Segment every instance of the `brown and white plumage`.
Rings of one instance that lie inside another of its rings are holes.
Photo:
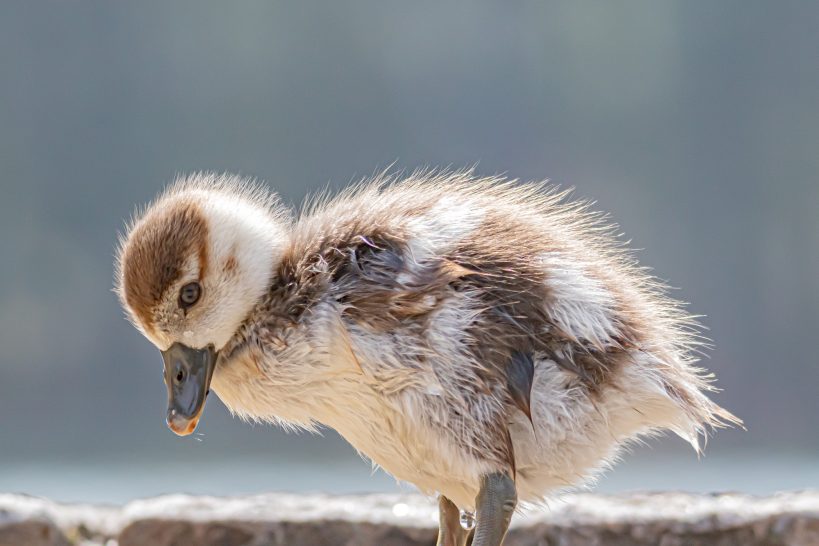
[[[482,476],[498,471],[512,475],[521,501],[536,502],[553,490],[581,483],[610,461],[627,441],[668,428],[694,444],[706,428],[739,421],[705,396],[711,378],[696,367],[697,325],[652,277],[637,265],[598,214],[541,184],[524,185],[499,178],[476,178],[469,172],[418,172],[400,180],[386,175],[364,182],[332,199],[319,200],[295,216],[259,186],[228,175],[195,174],[176,183],[132,223],[119,251],[117,289],[134,324],[162,350],[177,342],[198,348],[212,343],[219,352],[211,387],[231,410],[242,417],[300,427],[331,426],[383,469],[429,493],[438,492],[463,509],[474,509]],[[202,284],[202,300],[189,310],[179,311],[178,290],[193,280]]]

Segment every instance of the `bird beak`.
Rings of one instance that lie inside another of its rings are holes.
[[[182,436],[191,434],[197,426],[207,395],[218,354],[213,345],[200,349],[195,349],[177,342],[161,353],[164,363],[164,377],[168,392],[168,402],[167,425],[176,434]]]

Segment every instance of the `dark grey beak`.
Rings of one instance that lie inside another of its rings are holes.
[[[181,436],[192,434],[197,426],[207,395],[218,354],[212,344],[200,350],[179,343],[175,343],[162,353],[164,364],[164,375],[168,393],[168,403],[167,424],[172,431]]]

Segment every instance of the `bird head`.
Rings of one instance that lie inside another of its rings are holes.
[[[276,264],[286,243],[287,216],[275,197],[259,186],[243,179],[226,175],[198,174],[177,181],[132,221],[121,239],[117,260],[116,291],[131,321],[162,353],[168,397],[167,425],[180,436],[192,433],[199,420],[221,349],[225,346],[267,290]]]

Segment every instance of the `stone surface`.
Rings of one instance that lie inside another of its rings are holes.
[[[433,546],[436,533],[436,506],[431,500],[415,495],[336,496],[275,494],[235,498],[194,497],[175,495],[136,501],[121,507],[77,505],[61,505],[42,499],[13,495],[0,495],[0,546],[331,546]],[[763,497],[729,494],[704,496],[675,493],[634,494],[621,496],[565,495],[551,502],[547,508],[517,515],[505,546],[819,546],[819,492],[808,491]]]
[[[51,515],[52,504],[27,497],[0,495],[0,546],[64,546],[70,543],[57,526]]]
[[[367,545],[402,546],[428,545],[434,542],[436,509],[429,500],[413,495],[376,495],[347,497],[316,495],[299,495],[277,494],[227,499],[200,497],[171,496],[131,503],[123,509],[123,529],[119,537],[119,546],[138,546],[150,544],[176,546],[191,544],[206,546],[238,545],[247,546],[314,545],[363,546]]]

